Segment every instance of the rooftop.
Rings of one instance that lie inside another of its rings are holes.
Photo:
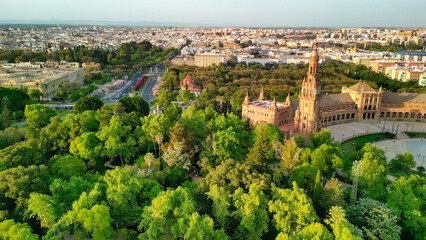
[[[389,92],[385,92],[383,93],[382,102],[385,103],[419,103],[426,104],[426,94],[418,93],[407,93]]]
[[[348,88],[350,90],[351,90],[359,92],[364,91],[364,92],[371,91],[375,92],[375,90],[369,86],[369,85],[362,81],[360,81],[360,82]]]
[[[321,99],[320,106],[323,107],[337,105],[349,104],[353,104],[353,101],[349,93],[341,93],[339,94],[331,94],[323,95]]]
[[[273,101],[269,100],[261,100],[263,101],[256,100],[258,101],[251,102],[250,105],[252,105],[264,108],[270,108]],[[287,105],[283,102],[277,102],[277,107],[280,108],[284,108],[288,106],[289,105]]]

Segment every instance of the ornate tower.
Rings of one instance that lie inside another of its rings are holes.
[[[247,93],[244,99],[244,100],[243,104],[246,105],[247,105],[251,102],[250,101],[249,95],[247,90]]]
[[[301,93],[299,97],[299,106],[296,112],[295,121],[295,128],[296,132],[303,134],[308,134],[319,131],[320,126],[319,124],[320,120],[319,117],[321,94],[321,83],[318,77],[318,64],[319,56],[316,48],[316,44],[315,42],[313,51],[310,58],[309,67],[308,71],[307,78],[303,80]]]
[[[258,100],[261,101],[265,100],[264,91],[263,87],[262,86],[261,92],[259,96]]]

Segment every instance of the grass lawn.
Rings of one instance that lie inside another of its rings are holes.
[[[344,153],[345,157],[350,157],[355,152],[359,150],[367,143],[371,143],[387,139],[393,139],[396,135],[392,133],[380,133],[378,134],[374,134],[366,135],[354,138],[349,140],[342,143],[342,150]]]
[[[409,138],[426,138],[426,133],[410,132],[406,132],[406,133]]]

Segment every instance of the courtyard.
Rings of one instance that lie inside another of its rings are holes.
[[[353,152],[359,150],[365,143],[369,142],[373,145],[378,147],[384,150],[388,161],[395,157],[395,155],[400,153],[411,152],[418,166],[425,166],[426,150],[426,141],[425,137],[426,131],[426,123],[420,122],[385,121],[378,121],[371,120],[367,121],[355,122],[350,123],[335,125],[327,127],[330,131],[335,140],[342,142],[342,149],[345,153],[346,156],[351,156]]]

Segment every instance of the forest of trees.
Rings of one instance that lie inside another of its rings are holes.
[[[0,239],[236,239],[424,239],[426,222],[425,213],[426,194],[425,179],[417,175],[404,175],[390,182],[387,177],[389,168],[383,151],[368,144],[349,158],[343,154],[339,142],[335,142],[327,129],[312,135],[308,145],[302,137],[283,138],[276,127],[260,123],[254,130],[247,122],[232,113],[220,114],[210,105],[191,104],[185,111],[173,103],[162,114],[148,116],[147,103],[138,97],[121,99],[116,105],[103,105],[102,101],[86,97],[79,100],[74,113],[61,118],[55,110],[38,105],[26,105],[25,112],[28,128],[7,128],[9,145],[0,150]],[[401,168],[410,156],[400,156],[392,161],[392,167]],[[353,161],[359,161],[359,176],[352,175]]]
[[[125,70],[133,67],[140,68],[148,68],[164,60],[178,50],[174,48],[164,49],[153,45],[148,41],[122,43],[117,50],[91,49],[83,46],[67,49],[62,49],[58,51],[49,53],[46,51],[35,52],[23,50],[0,51],[0,60],[5,60],[12,63],[17,62],[26,62],[30,61],[35,62],[58,61],[79,62],[79,63],[92,62],[100,63],[105,68],[110,70],[119,69]]]
[[[392,44],[388,45],[376,44],[371,44],[371,43],[365,46],[363,45],[357,45],[358,48],[367,50],[372,51],[384,51],[393,52],[409,50],[423,50],[426,46],[426,44],[422,45],[412,45]]]

